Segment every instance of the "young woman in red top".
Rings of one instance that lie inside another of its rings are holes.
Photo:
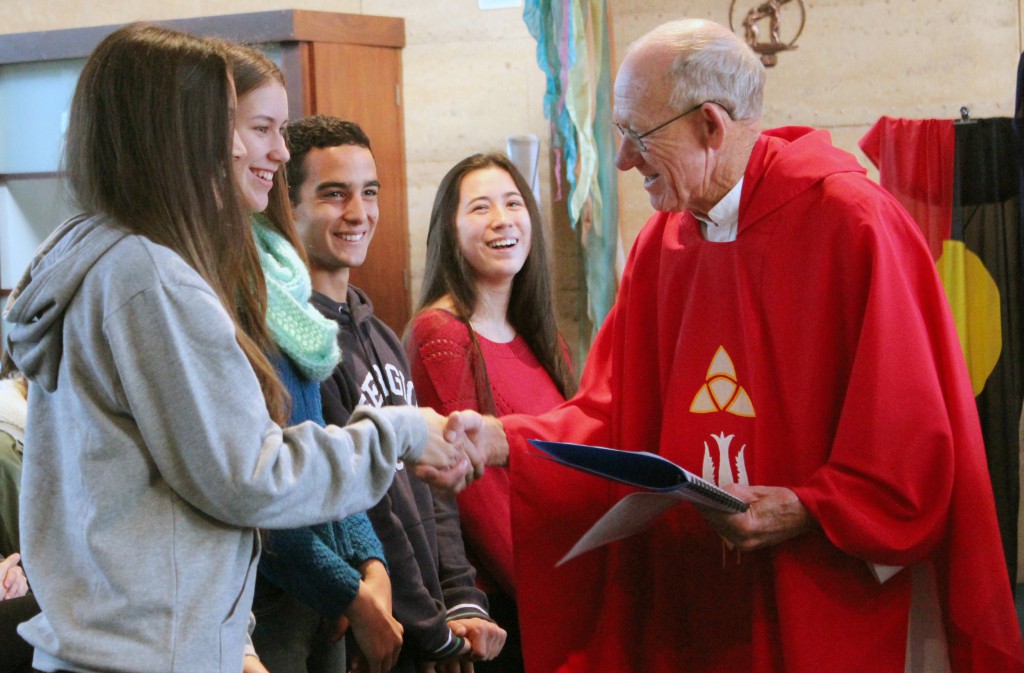
[[[556,328],[540,214],[529,185],[512,163],[501,154],[475,155],[460,162],[441,181],[431,214],[422,297],[406,341],[417,399],[443,413],[469,408],[501,416],[512,413],[540,414],[574,394],[576,387],[567,354]],[[478,582],[488,593],[492,617],[510,633],[503,652],[494,662],[477,662],[477,671],[523,671],[518,637],[508,471],[490,467],[479,483],[459,496],[458,503],[467,550],[479,574]]]

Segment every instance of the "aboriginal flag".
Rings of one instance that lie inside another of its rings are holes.
[[[1021,176],[1020,145],[1010,118],[981,119],[955,123],[951,120],[900,120],[883,117],[859,143],[866,154],[879,168],[881,184],[899,199],[919,224],[928,243],[951,306],[975,394],[985,443],[1003,544],[1011,579],[1016,578],[1020,471],[1020,424],[1024,387],[1024,302],[1022,295]]]

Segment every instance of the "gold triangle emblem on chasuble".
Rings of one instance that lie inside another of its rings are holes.
[[[745,417],[755,417],[755,412],[751,399],[738,381],[734,365],[724,347],[720,346],[716,352],[709,367],[705,382],[694,398],[690,408],[692,413],[712,413],[722,411]]]

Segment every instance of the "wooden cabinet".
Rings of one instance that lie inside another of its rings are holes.
[[[303,50],[303,71],[309,75],[310,83],[304,90],[312,95],[304,100],[304,113],[333,115],[358,122],[370,139],[381,185],[379,221],[365,264],[351,272],[351,282],[367,292],[374,304],[376,314],[400,335],[410,317],[411,307],[409,232],[405,164],[404,125],[401,104],[401,54],[398,49],[378,46],[314,42]],[[358,96],[351,96],[352,91],[363,92]]]
[[[404,19],[296,10],[282,10],[159,22],[176,29],[261,45],[281,66],[288,82],[291,118],[320,113],[334,115],[360,123],[370,138],[381,182],[380,221],[365,265],[353,271],[351,281],[369,294],[380,317],[400,334],[410,315],[409,248],[402,92],[401,50],[405,45]],[[65,200],[59,177],[59,151],[76,76],[93,48],[117,25],[0,36],[0,293],[8,292],[30,260],[31,252],[73,207]]]

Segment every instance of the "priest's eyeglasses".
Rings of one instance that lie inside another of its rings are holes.
[[[643,133],[638,133],[632,129],[618,124],[614,124],[621,138],[625,141],[631,141],[637,147],[640,152],[644,152],[649,151],[643,139],[649,136],[678,120],[698,110],[708,103],[716,105],[723,109],[732,120],[734,112],[718,101],[712,100],[706,100],[699,103],[693,107],[671,119]]]

